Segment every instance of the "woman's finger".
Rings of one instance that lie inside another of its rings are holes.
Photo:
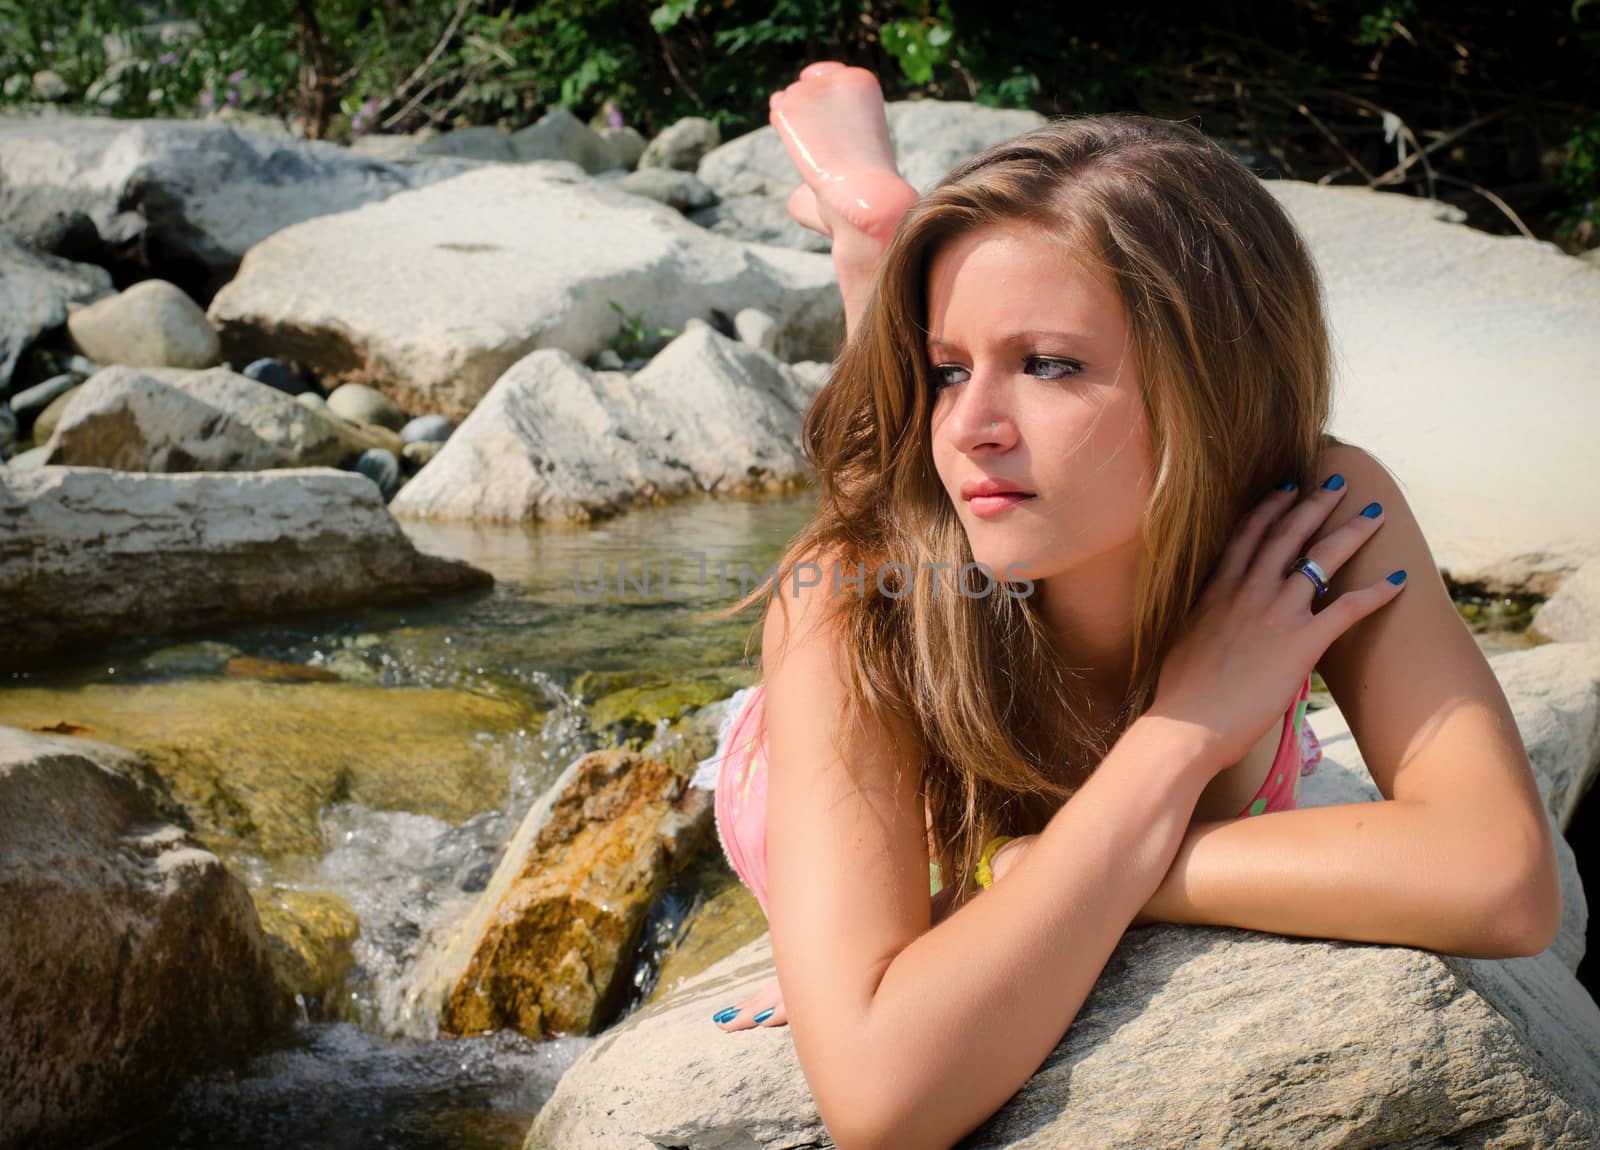
[[[1292,508],[1273,524],[1262,544],[1247,579],[1260,585],[1270,602],[1281,589],[1285,575],[1292,563],[1302,556],[1307,542],[1344,496],[1345,482],[1342,476],[1335,474],[1316,489],[1308,493]]]
[[[1404,587],[1406,572],[1401,570],[1364,588],[1343,593],[1315,615],[1310,625],[1317,637],[1319,657],[1346,631],[1358,621],[1372,614],[1399,595]]]
[[[1257,504],[1246,516],[1237,529],[1217,566],[1213,582],[1229,584],[1243,579],[1262,540],[1272,526],[1294,504],[1296,488],[1279,488]]]
[[[1318,541],[1304,554],[1322,568],[1325,579],[1331,582],[1332,578],[1363,544],[1375,534],[1383,522],[1382,505],[1373,501],[1337,529]],[[1308,576],[1291,568],[1284,573],[1285,581],[1281,595],[1294,609],[1303,610],[1317,606],[1319,595],[1315,586]]]

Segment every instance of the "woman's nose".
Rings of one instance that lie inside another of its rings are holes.
[[[951,413],[947,427],[954,440],[954,444],[959,450],[970,451],[982,445],[1008,445],[1015,436],[1015,420],[1004,404],[1002,395],[993,389],[974,388],[969,380],[967,385],[957,397],[957,409]]]

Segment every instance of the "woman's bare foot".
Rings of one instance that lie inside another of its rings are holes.
[[[898,174],[878,80],[869,70],[824,60],[805,67],[796,82],[769,97],[769,118],[804,181],[789,198],[789,213],[804,226],[874,254],[881,253],[917,192]]]
[[[778,981],[775,977],[766,982],[752,995],[713,1016],[714,1023],[723,1031],[730,1032],[760,1027],[786,1026],[788,1019]],[[954,892],[949,888],[943,888],[931,900],[931,926],[936,926],[951,914],[951,896]]]

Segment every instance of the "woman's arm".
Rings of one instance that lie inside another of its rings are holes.
[[[1393,478],[1377,460],[1353,445],[1330,447],[1322,467],[1345,474],[1352,507],[1377,499],[1386,512],[1384,528],[1331,579],[1330,599],[1398,567],[1409,570],[1408,590],[1385,610],[1358,623],[1336,639],[1318,665],[1386,802],[1307,808],[1232,821],[1195,823],[1145,914],[1156,920],[1228,925],[1278,933],[1405,945],[1465,956],[1499,958],[1538,953],[1553,941],[1561,922],[1561,894],[1553,836],[1514,718],[1492,670],[1453,606],[1417,523]]]
[[[788,620],[774,601],[762,641],[769,739],[768,895],[774,958],[796,1051],[824,1122],[841,1150],[947,1147],[987,1119],[1021,1088],[1066,1032],[1130,921],[1168,870],[1196,803],[1212,775],[1209,731],[1158,716],[1143,717],[1120,739],[1093,778],[1057,814],[1008,882],[931,927],[925,823],[918,766],[881,727],[861,727],[835,747],[833,717],[848,688],[842,643],[820,619],[830,588],[827,579],[788,598]]]

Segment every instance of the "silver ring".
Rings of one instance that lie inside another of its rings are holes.
[[[1306,575],[1313,583],[1319,596],[1328,592],[1327,576],[1325,570],[1314,560],[1307,557],[1301,557],[1291,566],[1289,574],[1298,571]]]

